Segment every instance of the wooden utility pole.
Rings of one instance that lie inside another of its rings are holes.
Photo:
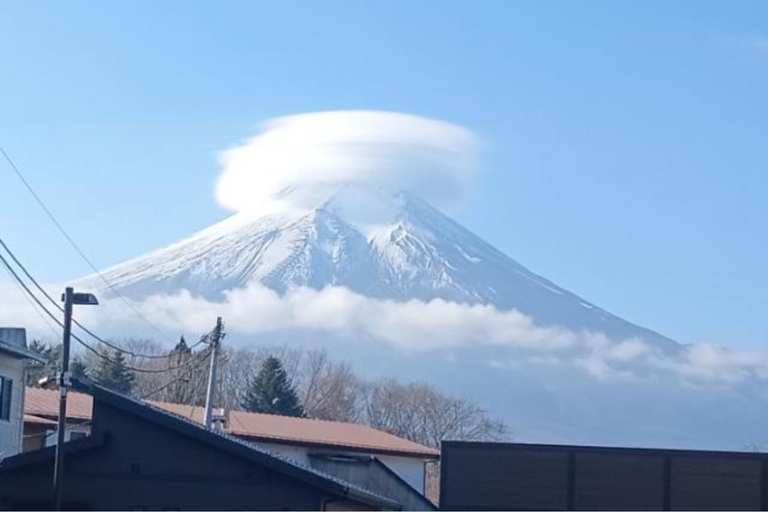
[[[222,318],[218,317],[212,336],[211,342],[211,355],[207,390],[205,407],[204,424],[207,428],[211,428],[212,416],[212,410],[215,391],[218,359],[220,343],[222,335]]]

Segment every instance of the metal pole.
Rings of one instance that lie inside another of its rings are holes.
[[[73,288],[66,287],[64,297],[64,320],[61,371],[59,378],[60,394],[58,419],[57,442],[55,456],[54,481],[54,510],[58,511],[62,510],[64,456],[67,401],[67,392],[69,384],[69,366],[71,325],[73,302]]]
[[[221,317],[218,317],[211,342],[211,347],[212,351],[211,356],[208,382],[205,407],[204,424],[207,428],[211,428],[213,399],[215,390],[217,363],[220,340],[222,332],[222,321]]]

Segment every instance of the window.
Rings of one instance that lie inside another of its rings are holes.
[[[69,437],[72,441],[80,439],[87,437],[87,432],[82,432],[75,431],[71,432]]]
[[[12,387],[13,381],[8,378],[0,376],[0,420],[9,421],[10,419],[10,415],[12,391]]]

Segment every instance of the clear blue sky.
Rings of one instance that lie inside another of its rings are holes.
[[[455,216],[458,220],[533,270],[609,310],[684,342],[708,341],[761,349],[768,341],[768,236],[768,2],[444,2],[168,2],[14,2],[0,5],[0,141],[96,265],[107,266],[175,240],[227,216],[214,202],[215,154],[252,133],[259,122],[278,115],[333,109],[385,109],[435,117],[463,125],[478,133],[486,144],[481,182],[473,204]],[[89,269],[63,241],[4,163],[0,165],[0,233],[43,281],[59,281],[87,274]]]

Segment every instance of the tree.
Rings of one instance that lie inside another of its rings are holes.
[[[303,408],[308,417],[326,420],[352,422],[359,420],[361,411],[361,382],[349,364],[330,360],[325,350],[321,349],[308,350],[301,359],[297,376],[293,381],[297,383],[297,391],[300,397]]]
[[[305,412],[299,403],[298,397],[289,380],[280,360],[276,357],[270,356],[265,359],[258,374],[249,383],[240,405],[247,411],[272,414],[303,417]]]
[[[171,379],[172,384],[160,393],[153,397],[153,399],[196,406],[204,405],[205,401],[207,382],[207,371],[197,371],[189,365],[194,364],[193,358],[201,358],[200,354],[196,354],[190,349],[182,335],[178,344],[169,352],[167,364],[169,369],[167,379]],[[203,360],[196,362],[200,370],[204,370]]]
[[[72,377],[76,379],[82,379],[88,377],[88,368],[84,362],[77,358],[72,361],[70,365],[70,372]]]
[[[37,387],[40,379],[44,377],[55,377],[59,371],[61,355],[61,344],[53,344],[47,343],[37,340],[33,340],[30,344],[29,349],[41,356],[45,359],[45,364],[35,363],[29,367],[26,377],[26,385]]]
[[[110,358],[105,357],[101,359],[94,375],[95,380],[101,384],[115,391],[126,395],[131,393],[135,379],[133,372],[127,365],[122,352],[116,349]]]
[[[392,380],[384,380],[368,386],[365,398],[366,420],[372,426],[419,443],[438,448],[442,440],[499,441],[509,437],[509,429],[503,422],[490,418],[482,408],[468,400],[444,395],[428,384],[402,384]]]

